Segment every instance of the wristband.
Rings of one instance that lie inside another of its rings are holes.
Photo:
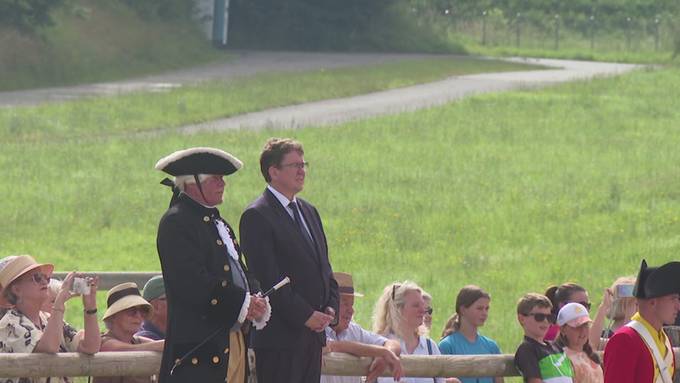
[[[86,310],[88,309],[84,310],[85,314],[92,315],[92,314],[96,314],[97,312],[97,308],[93,308],[95,309]]]

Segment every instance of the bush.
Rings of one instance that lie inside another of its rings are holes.
[[[50,15],[50,11],[55,8],[60,6],[64,0],[0,0],[0,25],[11,26],[23,32],[29,33],[34,31],[38,28],[44,26],[51,25],[53,21]]]

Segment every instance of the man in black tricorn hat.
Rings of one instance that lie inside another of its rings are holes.
[[[271,313],[267,299],[258,296],[259,285],[246,271],[233,230],[225,220],[221,218],[216,206],[222,203],[225,182],[222,177],[236,172],[243,164],[235,157],[219,149],[199,147],[178,151],[158,161],[155,168],[174,176],[174,181],[166,179],[161,183],[173,187],[173,196],[169,208],[160,221],[157,239],[157,247],[161,263],[167,301],[168,318],[166,338],[160,373],[160,382],[218,382],[245,383],[247,368],[247,350],[244,333],[249,327],[249,320],[258,328],[264,327]]]
[[[622,327],[611,337],[606,346],[604,356],[605,383],[671,383],[675,368],[675,358],[670,342],[663,330],[664,325],[673,324],[680,309],[680,262],[671,262],[659,267],[649,267],[643,259],[637,279],[634,293],[638,303],[638,311],[627,325]]]

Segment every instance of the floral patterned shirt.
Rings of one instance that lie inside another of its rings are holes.
[[[40,311],[40,323],[38,326],[34,323],[26,316],[15,308],[7,311],[0,319],[0,352],[7,353],[32,353],[37,344],[41,338],[45,327],[49,319],[49,314]],[[71,326],[65,322],[64,323],[59,352],[76,352],[78,347],[78,342],[74,341],[77,331]],[[71,381],[65,377],[39,378],[8,378],[0,377],[0,383],[67,383]]]

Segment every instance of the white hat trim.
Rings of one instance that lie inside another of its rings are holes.
[[[163,171],[162,170],[171,163],[194,154],[207,153],[223,158],[230,162],[237,170],[241,168],[243,164],[241,161],[232,155],[222,150],[208,147],[195,147],[193,148],[177,151],[161,159],[156,164],[154,169]]]

